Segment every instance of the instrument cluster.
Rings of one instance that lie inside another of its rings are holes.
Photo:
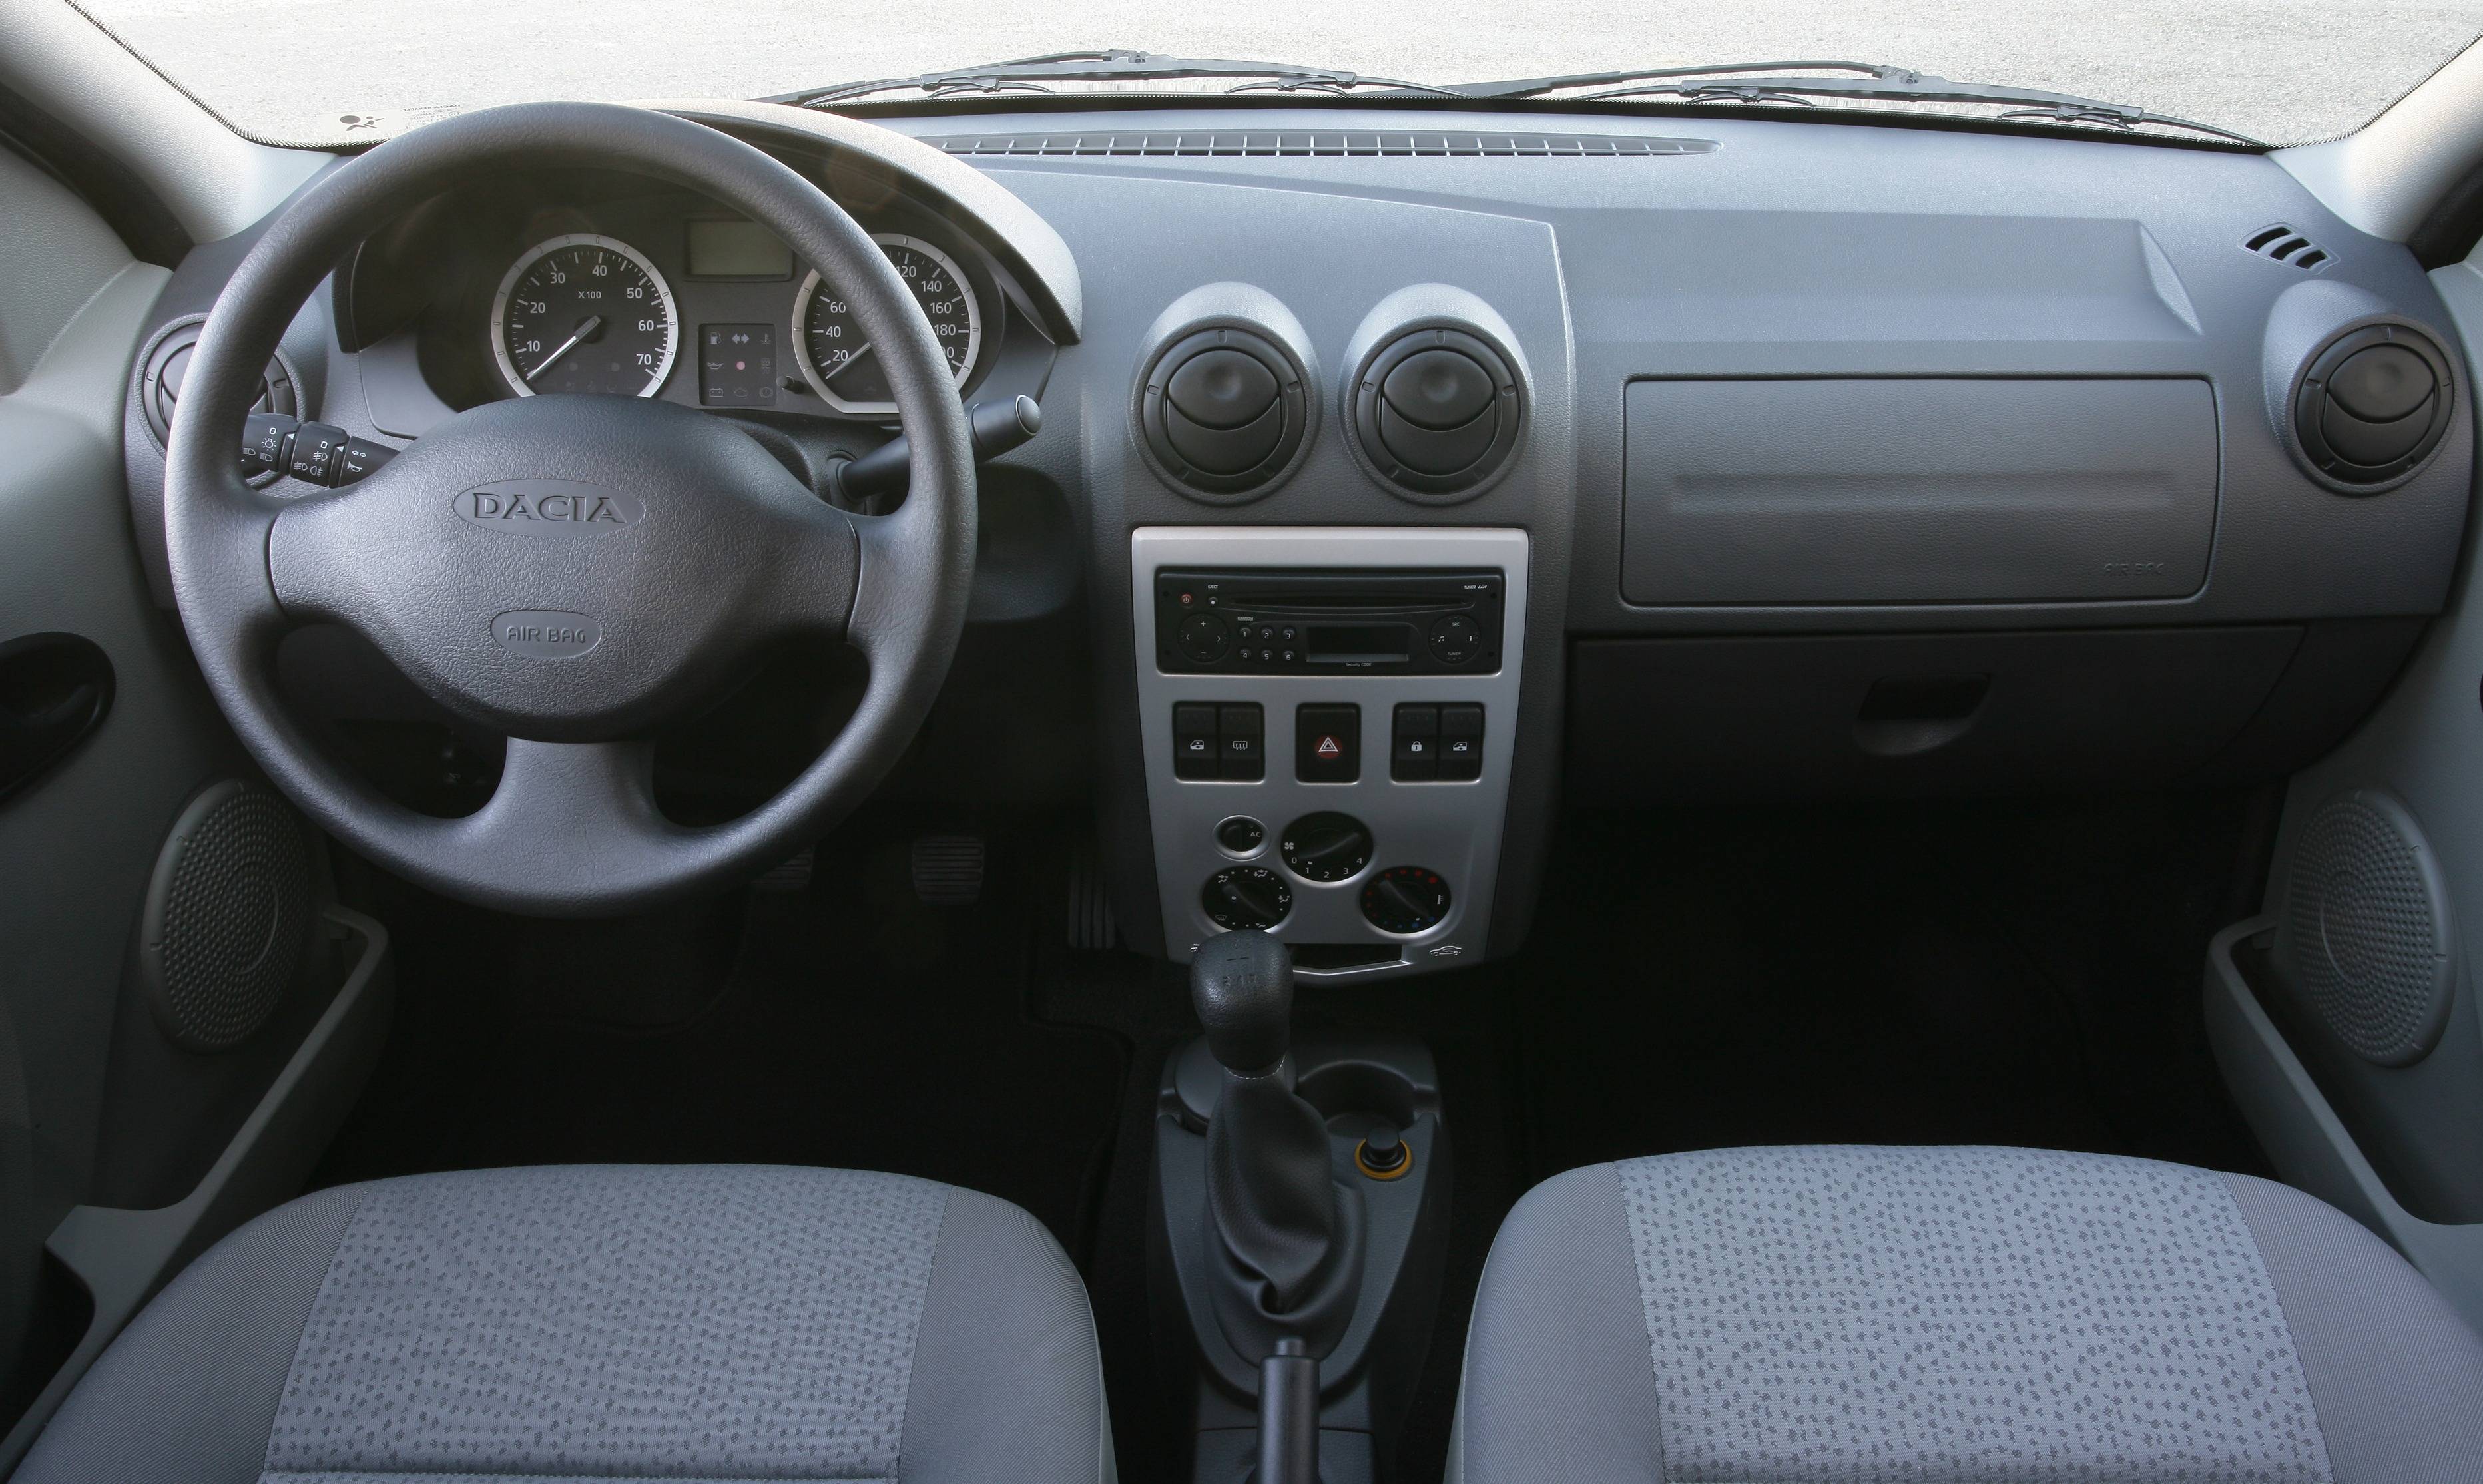
[[[347,326],[362,330],[365,346],[398,332],[417,337],[420,374],[442,403],[456,409],[514,396],[564,393],[652,397],[718,410],[889,421],[896,415],[887,377],[843,293],[763,226],[683,192],[545,175],[523,196],[511,181],[444,201],[367,242],[349,272]],[[1013,335],[1047,346],[1028,316],[1012,315],[1006,274],[950,223],[894,199],[854,211],[913,293],[946,356],[962,396],[982,386]]]

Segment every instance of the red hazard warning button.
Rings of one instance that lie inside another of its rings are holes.
[[[1351,783],[1359,780],[1360,755],[1359,707],[1348,704],[1301,705],[1296,712],[1296,777],[1303,782]]]

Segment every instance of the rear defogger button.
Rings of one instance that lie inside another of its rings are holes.
[[[1296,712],[1296,779],[1302,782],[1351,783],[1360,780],[1360,713],[1358,705],[1348,704],[1299,705]]]

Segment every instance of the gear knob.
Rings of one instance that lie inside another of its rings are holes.
[[[1282,1060],[1290,1050],[1290,1020],[1294,989],[1290,951],[1282,941],[1260,931],[1240,931],[1216,935],[1200,945],[1190,964],[1190,990],[1195,1012],[1204,1027],[1211,1053],[1228,1070],[1244,1073],[1259,1073]]]

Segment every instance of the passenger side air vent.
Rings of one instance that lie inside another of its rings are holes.
[[[1437,327],[1413,330],[1380,345],[1365,363],[1351,390],[1352,428],[1359,450],[1375,474],[1401,494],[1424,503],[1448,503],[1478,491],[1503,470],[1518,438],[1523,411],[1519,384],[1504,353],[1479,336],[1458,329]]]
[[[2306,271],[2313,270],[2330,261],[2330,255],[2289,225],[2278,223],[2264,228],[2246,239],[2243,245],[2250,252]]]
[[[2302,375],[2293,402],[2293,428],[2301,454],[2315,474],[2342,493],[2371,493],[2410,473],[2439,445],[2455,411],[2450,367],[2444,354],[2426,336],[2404,325],[2381,324],[2351,331],[2327,342]]]
[[[1340,132],[1237,131],[1232,132],[1126,132],[938,137],[925,142],[954,156],[1222,157],[1583,157],[1647,158],[1705,154],[1719,148],[1715,141],[1690,138],[1411,131]]]

